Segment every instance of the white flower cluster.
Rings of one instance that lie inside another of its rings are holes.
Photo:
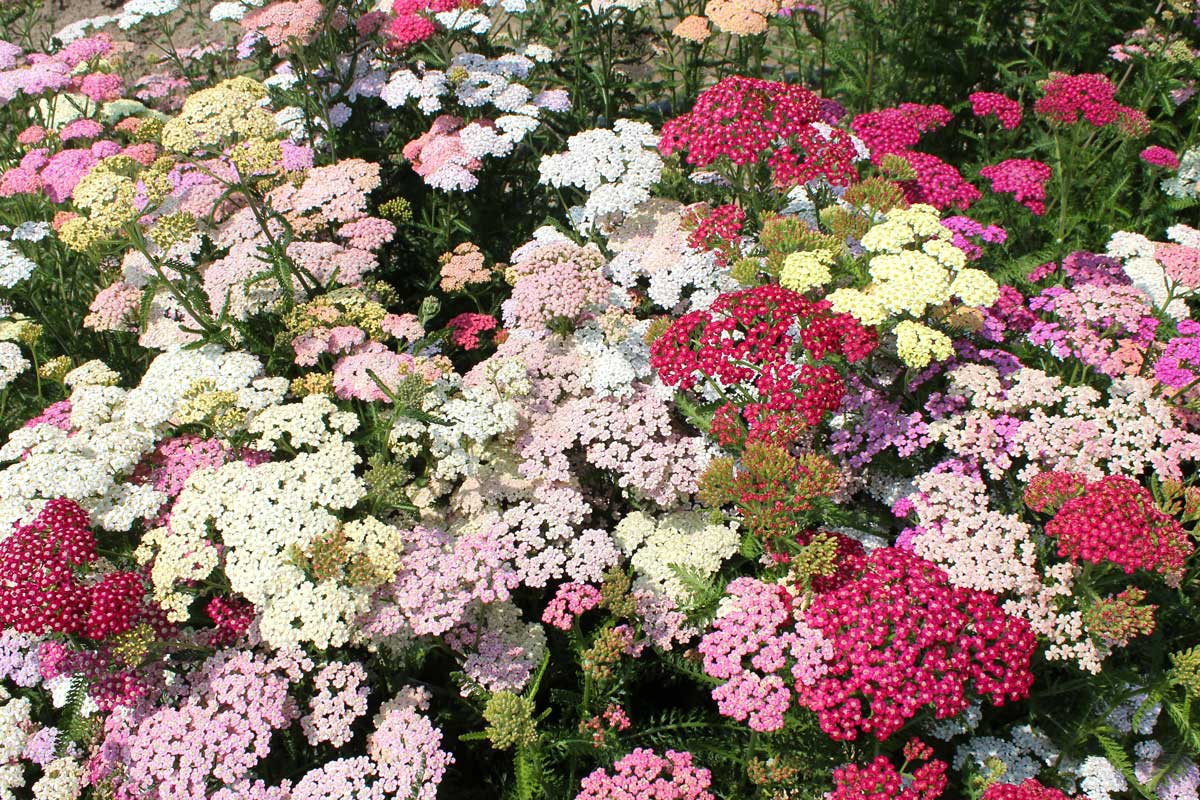
[[[489,445],[516,429],[520,416],[519,398],[531,391],[526,367],[516,359],[492,358],[480,366],[480,373],[485,380],[460,388],[456,383],[441,382],[427,396],[437,415],[451,424],[426,426],[424,430],[413,429],[412,434],[428,434],[430,452],[434,462],[432,478],[447,485],[459,479],[476,477],[485,463],[495,454],[496,448]],[[451,396],[446,395],[453,389],[459,389]]]
[[[298,403],[272,407],[254,417],[246,428],[261,434],[256,446],[269,447],[287,438],[294,447],[313,447],[289,460],[251,466],[242,460],[192,474],[173,507],[170,528],[159,528],[146,535],[138,558],[152,562],[151,575],[157,600],[174,620],[186,619],[190,597],[178,587],[181,582],[205,578],[221,562],[232,589],[256,605],[260,637],[276,649],[308,643],[322,649],[346,645],[355,633],[354,619],[367,611],[374,585],[348,585],[336,576],[308,574],[304,566],[305,557],[334,540],[349,560],[358,555],[377,559],[401,545],[394,530],[370,518],[342,525],[335,512],[353,507],[365,494],[365,484],[354,473],[360,459],[344,435],[358,424],[355,416],[341,411],[323,396],[313,395]]]
[[[1191,148],[1181,156],[1179,166],[1173,175],[1163,180],[1161,184],[1162,191],[1172,197],[1183,199],[1190,199],[1200,195],[1200,148]]]
[[[694,251],[687,243],[688,237],[682,226],[684,207],[677,202],[661,198],[656,198],[643,204],[625,218],[608,237],[608,247],[616,254],[608,266],[609,278],[620,287],[632,288],[646,281],[646,292],[651,301],[662,309],[675,310],[686,297],[688,309],[706,308],[721,293],[739,288],[726,269],[722,269],[717,263],[714,253]]]
[[[165,433],[191,388],[201,381],[209,382],[218,391],[242,391],[262,372],[261,363],[252,356],[211,346],[199,349],[176,351],[159,356],[150,364],[139,386],[127,391],[113,385],[108,369],[98,362],[90,362],[71,374],[71,432],[45,423],[15,430],[0,451],[0,461],[13,462],[0,471],[0,532],[34,516],[49,498],[64,497],[76,501],[91,514],[92,522],[106,530],[127,531],[135,521],[156,511],[167,498],[150,486],[130,483],[125,478]]]
[[[486,14],[472,8],[461,8],[433,14],[436,20],[444,29],[456,31],[465,30],[477,35],[486,34],[491,28],[491,20]]]
[[[0,287],[11,288],[28,279],[33,273],[38,265],[19,251],[10,241],[0,239]]]
[[[23,355],[20,348],[16,343],[7,341],[0,341],[0,390],[6,388],[14,379],[30,367],[30,363]]]
[[[460,53],[454,57],[446,70],[404,69],[394,72],[380,91],[379,97],[391,108],[396,108],[411,100],[415,100],[419,109],[429,116],[443,110],[448,101],[466,108],[480,109],[489,106],[503,113],[536,118],[544,111],[559,112],[569,108],[569,101],[564,92],[552,90],[536,94],[522,82],[528,78],[535,65],[533,58],[515,53],[509,53],[493,59],[474,53]]]
[[[514,15],[520,15],[528,12],[532,5],[532,0],[484,0],[484,5],[490,8],[500,7],[504,12]]]
[[[1163,266],[1155,257],[1156,243],[1142,234],[1126,231],[1118,231],[1112,235],[1106,249],[1106,254],[1121,261],[1125,272],[1132,282],[1133,286],[1145,293],[1156,307],[1164,310],[1168,315],[1177,320],[1187,319],[1190,313],[1184,298],[1191,292],[1175,284],[1167,275]],[[1187,226],[1173,226],[1170,230],[1181,244],[1195,240],[1194,231],[1181,229]]]
[[[149,17],[165,16],[179,9],[179,0],[129,0],[124,5],[120,14],[117,18],[117,26],[123,30],[128,30],[136,26]]]
[[[606,25],[616,21],[627,12],[634,13],[650,4],[650,0],[581,0],[580,7],[584,12],[603,18]]]
[[[60,29],[53,35],[53,39],[58,40],[64,47],[86,36],[91,32],[102,28],[118,20],[120,16],[114,15],[99,15],[94,17],[86,18],[73,22]]]
[[[7,226],[3,226],[3,232],[8,233],[11,241],[21,241],[38,242],[51,235],[52,229],[49,223],[42,221],[26,221],[9,230]]]
[[[1007,738],[988,736],[973,737],[957,747],[954,758],[954,767],[961,770],[967,765],[978,775],[989,775],[994,765],[988,763],[998,761],[1004,766],[1004,772],[995,780],[1000,783],[1018,785],[1030,778],[1037,778],[1041,770],[1052,765],[1058,757],[1059,752],[1048,737],[1038,729],[1027,724],[1012,727]]]
[[[702,512],[684,511],[668,514],[656,519],[638,511],[623,518],[614,529],[614,537],[639,575],[635,585],[670,597],[682,608],[688,608],[696,599],[692,592],[680,578],[676,568],[692,573],[704,580],[719,572],[723,563],[737,551],[739,538],[735,530],[727,524],[714,524]]]
[[[649,358],[649,348],[644,339],[650,324],[650,320],[638,320],[631,315],[620,314],[589,321],[575,331],[575,345],[586,360],[585,379],[589,389],[599,396],[630,396],[633,392],[633,385],[639,381],[654,382],[654,386],[663,386],[654,380]]]
[[[663,162],[656,149],[658,138],[650,124],[623,119],[616,122],[611,130],[598,128],[582,132],[569,138],[566,151],[544,157],[539,164],[540,182],[554,187],[573,186],[590,192],[585,202],[568,210],[575,229],[586,232],[597,226],[604,232],[650,198],[650,189],[660,179]]]
[[[1091,800],[1112,800],[1112,794],[1126,791],[1128,787],[1128,782],[1122,773],[1106,758],[1098,756],[1090,756],[1084,760],[1077,770],[1081,790]]]
[[[28,733],[34,726],[30,718],[31,702],[26,698],[14,698],[0,686],[0,800],[15,800],[19,795],[13,791],[23,789],[25,785],[24,768],[21,758],[27,741]]]
[[[74,758],[65,756],[56,758],[44,766],[42,777],[37,780],[32,787],[34,800],[74,800],[79,797],[82,789],[85,770],[83,764]]]

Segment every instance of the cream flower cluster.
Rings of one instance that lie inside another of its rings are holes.
[[[90,513],[93,523],[108,530],[127,531],[136,521],[156,511],[167,499],[164,493],[125,480],[140,460],[169,429],[172,421],[187,402],[188,391],[197,384],[211,385],[216,391],[243,392],[249,400],[263,366],[251,355],[210,346],[201,349],[173,351],[159,356],[150,364],[140,384],[129,391],[112,385],[112,371],[99,362],[89,362],[68,375],[68,385],[72,385],[70,432],[49,424],[40,424],[15,430],[0,451],[0,461],[12,462],[0,471],[0,530],[10,530],[13,524],[31,519],[50,498],[63,497],[76,501]]]
[[[360,459],[343,434],[353,430],[358,421],[322,396],[312,395],[300,402],[267,409],[248,424],[249,431],[261,433],[257,446],[270,447],[287,439],[293,447],[310,447],[288,461],[274,461],[256,466],[240,461],[193,473],[173,507],[170,525],[148,533],[138,557],[150,563],[155,596],[173,620],[187,619],[191,599],[182,583],[205,578],[220,564],[233,590],[255,604],[262,640],[276,649],[308,643],[320,648],[343,646],[353,638],[355,618],[366,612],[376,582],[349,581],[340,576],[311,574],[305,567],[304,556],[334,540],[348,563],[362,555],[377,572],[398,567],[393,555],[402,546],[396,530],[369,517],[342,525],[336,512],[353,508],[365,494],[365,483],[354,473]]]
[[[789,254],[784,260],[780,274],[780,284],[786,288],[800,292],[826,285],[832,280],[831,268],[834,263],[834,254],[828,249],[799,251]]]
[[[952,232],[941,225],[939,214],[931,205],[917,204],[908,208],[892,210],[863,236],[861,244],[870,256],[868,266],[871,283],[863,289],[843,288],[831,293],[828,298],[836,311],[850,313],[865,325],[882,325],[894,321],[898,354],[905,365],[921,369],[936,360],[943,360],[952,353],[951,339],[946,334],[926,324],[936,310],[954,301],[968,307],[987,307],[999,298],[999,287],[986,273],[966,266],[966,255],[951,243]]]
[[[704,579],[716,574],[726,560],[738,550],[739,536],[731,525],[712,523],[706,514],[695,511],[681,511],[654,518],[639,510],[623,518],[615,527],[614,536],[622,550],[629,558],[638,575],[637,583],[640,587],[668,596],[684,609],[696,602],[693,593],[679,577],[678,568]]]

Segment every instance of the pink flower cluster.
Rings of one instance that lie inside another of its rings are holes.
[[[488,314],[472,313],[467,312],[456,316],[447,321],[446,326],[450,333],[450,339],[452,343],[466,350],[473,350],[481,347],[480,334],[495,330],[497,326],[496,318]]]
[[[1149,124],[1142,112],[1119,103],[1115,99],[1117,88],[1109,78],[1100,74],[1090,73],[1076,75],[1053,73],[1042,87],[1043,95],[1034,103],[1034,111],[1058,123],[1072,124],[1082,118],[1094,126],[1104,127],[1117,122],[1125,131],[1135,135],[1143,135],[1148,132]]]
[[[1045,185],[1051,176],[1051,168],[1042,162],[1028,159],[1008,159],[997,164],[985,167],[980,170],[980,175],[991,180],[993,191],[999,193],[1012,193],[1016,201],[1024,205],[1039,216],[1045,213]]]
[[[326,741],[336,748],[346,744],[353,737],[352,724],[367,713],[367,701],[370,693],[367,674],[362,665],[356,662],[332,662],[319,669],[314,679],[315,694],[310,702],[310,713],[300,719],[301,728],[308,742],[314,746]]]
[[[1132,479],[1117,475],[1088,483],[1080,496],[1067,500],[1045,527],[1046,534],[1057,539],[1059,556],[1094,564],[1111,563],[1130,575],[1139,569],[1170,576],[1182,574],[1187,559],[1195,552],[1195,546],[1177,520],[1158,509],[1150,492]]]
[[[51,54],[34,53],[27,56],[25,65],[18,66],[20,50],[9,51],[0,75],[0,106],[6,105],[20,95],[35,97],[52,92],[80,90],[83,83],[93,74],[85,68],[79,69],[85,63],[106,55],[113,50],[113,41],[104,33],[77,39]]]
[[[796,85],[731,75],[700,94],[690,112],[669,121],[663,127],[658,149],[665,155],[685,151],[687,164],[705,167],[724,159],[736,166],[764,162],[770,167],[775,184],[792,187],[821,177],[833,185],[846,185],[858,179],[854,168],[855,150],[851,139],[844,131],[813,125],[822,120],[821,102],[817,95]]]
[[[388,635],[407,630],[419,635],[441,635],[463,621],[473,604],[504,601],[518,584],[517,576],[510,563],[513,556],[512,545],[504,539],[502,526],[483,527],[477,532],[453,536],[441,530],[419,526],[403,533],[404,549],[400,557],[400,567],[392,581],[381,594],[379,608],[367,626],[377,635]]]
[[[574,619],[599,605],[601,600],[601,594],[594,585],[571,582],[560,584],[555,594],[542,613],[542,622],[564,631],[571,629]]]
[[[1178,156],[1173,150],[1157,145],[1153,145],[1142,150],[1139,155],[1142,161],[1148,164],[1159,166],[1174,170],[1178,168],[1180,161]]]
[[[207,800],[210,785],[232,785],[249,776],[255,765],[268,755],[273,731],[288,727],[300,712],[289,690],[312,664],[298,655],[260,656],[247,651],[225,650],[209,658],[200,668],[188,676],[181,703],[111,714],[106,722],[107,738],[92,766],[94,779],[112,778],[121,796],[170,800]]]
[[[827,672],[825,662],[835,654],[832,645],[824,640],[820,632],[793,617],[792,598],[785,588],[763,583],[753,578],[741,577],[726,586],[726,602],[698,647],[705,673],[726,682],[711,692],[720,713],[739,721],[746,721],[755,731],[774,731],[784,727],[784,715],[793,700],[793,692],[799,694]]]
[[[1005,130],[1012,130],[1018,127],[1022,119],[1022,108],[1019,102],[1001,94],[990,92],[977,92],[969,95],[973,116],[980,117],[995,115]]]
[[[478,185],[478,179],[475,174],[483,165],[480,159],[468,154],[463,145],[459,135],[466,122],[463,118],[444,114],[435,118],[429,130],[417,138],[404,145],[402,152],[404,157],[411,161],[413,169],[429,186],[446,191],[470,191]],[[419,20],[427,22],[423,17],[412,17]],[[398,17],[397,22],[408,17]]]
[[[941,210],[953,206],[965,210],[980,197],[979,191],[964,179],[959,170],[938,157],[913,150],[925,133],[943,126],[953,117],[943,106],[905,103],[897,107],[859,114],[851,123],[851,128],[867,144],[873,164],[880,165],[886,156],[896,156],[906,161],[915,175],[914,179],[900,181],[909,202],[928,203]]]
[[[396,50],[402,51],[433,36],[437,31],[435,24],[429,17],[438,13],[477,7],[480,0],[393,0],[392,11],[395,15],[387,27],[388,46]]]
[[[325,9],[319,0],[283,0],[249,12],[239,23],[245,31],[257,34],[264,38],[279,55],[286,55],[295,44],[304,45],[312,41],[320,30],[319,24]]]
[[[1183,320],[1178,325],[1178,335],[1167,342],[1166,346],[1154,365],[1154,376],[1158,382],[1173,389],[1195,388],[1200,382],[1200,323],[1190,320]]]
[[[961,215],[946,217],[941,222],[942,226],[954,232],[954,236],[951,241],[954,246],[963,251],[969,260],[977,260],[983,256],[983,247],[973,239],[978,238],[981,242],[989,244],[1003,244],[1007,239],[1007,232],[999,226],[990,224],[984,225],[969,217]]]
[[[912,553],[894,548],[880,548],[869,554],[861,577],[815,597],[804,619],[833,646],[833,656],[826,661],[827,671],[810,686],[798,687],[802,704],[817,713],[820,726],[834,740],[855,740],[860,733],[871,733],[880,741],[887,739],[926,706],[932,706],[935,718],[946,719],[963,712],[969,704],[968,688],[998,705],[1026,696],[1034,678],[1029,665],[1037,641],[1027,622],[1005,614],[993,594],[951,586],[945,572]]]
[[[143,298],[143,290],[122,281],[118,281],[100,291],[89,305],[89,314],[84,318],[83,325],[94,331],[136,331],[137,314]]]
[[[611,774],[603,769],[597,769],[583,779],[580,791],[574,800],[717,800],[708,789],[711,783],[710,770],[695,767],[691,753],[668,750],[662,757],[650,749],[638,748],[614,763]]]
[[[514,282],[510,296],[502,305],[503,320],[508,327],[543,329],[563,322],[573,325],[583,321],[591,313],[602,311],[609,303],[613,286],[603,275],[604,258],[594,246],[582,247],[566,241],[543,244],[523,254],[512,266],[509,273]]]
[[[1027,335],[1030,342],[1048,348],[1059,358],[1073,357],[1111,377],[1140,374],[1149,347],[1153,345],[1159,322],[1141,291],[1131,286],[1084,283],[1069,289],[1059,286],[1050,287],[1028,301],[1029,309],[1046,317],[1034,323]]]

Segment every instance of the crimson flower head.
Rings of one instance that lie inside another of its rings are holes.
[[[826,673],[811,685],[799,687],[801,704],[816,712],[821,729],[834,740],[854,740],[862,733],[870,733],[883,742],[928,706],[938,719],[951,718],[967,709],[971,695],[988,698],[995,706],[1027,696],[1033,680],[1030,664],[1037,640],[1027,621],[1005,613],[994,594],[953,586],[943,570],[907,550],[885,546],[870,553],[860,576],[837,588],[814,595],[805,620],[832,644],[834,653]]]
[[[726,159],[734,167],[752,164],[767,164],[776,186],[795,186],[821,177],[834,185],[845,186],[858,179],[853,164],[856,156],[853,141],[848,134],[825,124],[821,98],[800,86],[739,76],[729,76],[699,95],[691,111],[666,123],[658,146],[662,153],[686,152],[686,163],[703,168]]]

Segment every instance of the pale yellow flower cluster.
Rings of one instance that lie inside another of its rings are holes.
[[[928,205],[919,204],[903,209],[894,209],[862,237],[861,244],[870,255],[868,269],[872,282],[864,289],[842,288],[827,297],[837,311],[851,314],[864,324],[873,326],[895,321],[898,355],[909,367],[922,368],[935,361],[947,358],[953,352],[950,337],[922,322],[934,315],[944,317],[948,305],[956,302],[967,307],[987,307],[998,299],[999,287],[985,272],[967,266],[965,254],[951,243],[952,232],[941,225],[937,210]]]
[[[210,88],[201,90],[189,96],[179,114],[164,125],[161,137],[161,144],[169,150],[182,153],[190,153],[198,149],[212,148],[235,141],[244,141],[255,138],[272,138],[278,130],[274,118],[262,105],[267,97],[267,88],[262,84],[242,75],[221,82]]]
[[[793,252],[784,259],[780,273],[780,284],[784,287],[799,292],[825,285],[832,280],[831,267],[835,261],[833,251],[826,249]]]

